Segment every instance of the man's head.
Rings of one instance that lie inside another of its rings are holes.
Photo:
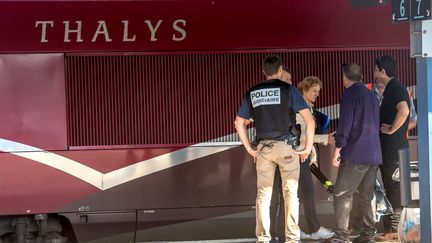
[[[363,77],[362,73],[362,69],[360,65],[356,63],[347,63],[349,64],[344,64],[342,65],[343,77],[343,83],[345,88],[347,88],[353,84],[353,83],[361,81]]]
[[[386,55],[382,56],[382,57],[375,59],[374,73],[374,77],[377,82],[378,83],[382,83],[386,84],[390,79],[397,76],[396,70],[397,68],[397,64],[395,60],[391,57]]]
[[[282,73],[282,61],[280,57],[275,55],[269,55],[263,60],[263,64],[262,67],[264,75],[268,78],[280,78],[280,77]]]
[[[292,82],[292,78],[290,69],[288,68],[283,66],[282,69],[282,71],[281,80],[291,85],[293,84]]]

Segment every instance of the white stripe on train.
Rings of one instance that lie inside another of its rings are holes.
[[[26,158],[57,169],[73,176],[92,185],[98,189],[105,190],[141,177],[193,160],[224,151],[239,145],[241,143],[228,143],[223,146],[208,146],[212,143],[204,143],[198,144],[165,154],[124,167],[105,174],[80,163],[79,162],[35,147],[9,140],[0,138],[0,151],[9,152],[17,156]]]

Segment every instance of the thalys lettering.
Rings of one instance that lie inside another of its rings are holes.
[[[91,35],[84,36],[83,31],[86,26],[81,20],[75,21],[63,21],[60,23],[50,20],[35,20],[35,29],[40,31],[40,43],[48,43],[53,34],[50,34],[50,30],[56,28],[60,25],[63,30],[64,35],[63,40],[64,43],[73,42],[95,42],[100,39],[106,42],[111,42],[115,37],[123,42],[137,42],[137,34],[133,31],[129,29],[129,20],[122,20],[121,23],[123,27],[123,30],[121,34],[113,34],[110,30],[109,26],[105,20],[98,20],[96,29],[90,31]],[[185,40],[187,36],[186,26],[187,22],[183,19],[177,19],[168,24],[163,20],[151,21],[153,20],[142,20],[142,27],[149,31],[149,35],[144,37],[153,42],[158,41],[158,35],[159,31],[166,31],[168,25],[171,31],[172,29],[171,40],[179,42]],[[89,33],[87,30],[85,33]]]

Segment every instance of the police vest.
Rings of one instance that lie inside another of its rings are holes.
[[[295,124],[295,114],[289,104],[289,90],[293,88],[291,85],[279,80],[272,80],[263,82],[253,87],[247,94],[247,99],[252,112],[257,135],[257,139],[271,139],[290,134],[292,128]]]

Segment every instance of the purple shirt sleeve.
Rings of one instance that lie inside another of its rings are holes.
[[[340,112],[338,126],[335,139],[335,144],[337,148],[343,148],[347,143],[351,130],[353,124],[354,110],[354,105],[352,100],[346,92],[343,97],[340,104]]]

